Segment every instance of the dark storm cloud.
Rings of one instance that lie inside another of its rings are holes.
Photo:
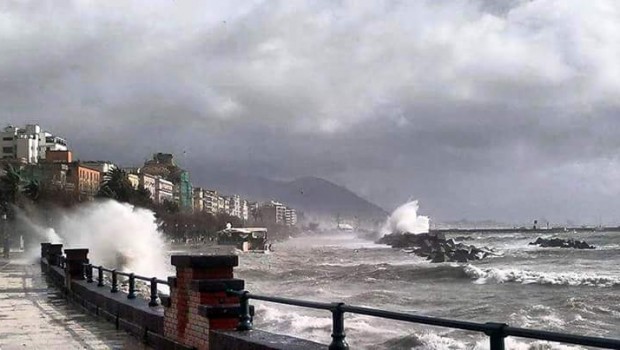
[[[620,8],[614,1],[519,1],[499,2],[473,1],[329,1],[321,2],[287,1],[190,2],[148,1],[131,3],[78,1],[54,2],[2,2],[0,11],[0,120],[16,123],[34,121],[70,139],[80,158],[109,158],[127,165],[139,163],[153,151],[173,151],[193,173],[212,167],[276,178],[317,175],[340,182],[389,209],[412,196],[421,200],[422,211],[440,219],[468,217],[518,221],[543,216],[557,220],[615,220],[615,207],[619,205],[618,156],[620,125]]]

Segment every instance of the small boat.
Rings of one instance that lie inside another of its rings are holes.
[[[268,244],[267,239],[267,228],[233,228],[229,226],[226,229],[216,232],[217,245],[232,246],[242,252],[247,252],[264,253],[270,251],[271,244]]]

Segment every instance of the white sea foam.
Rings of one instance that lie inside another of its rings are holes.
[[[167,260],[166,247],[162,234],[158,229],[153,211],[140,208],[110,200],[106,200],[85,204],[76,209],[59,213],[55,226],[57,231],[36,224],[24,217],[20,219],[36,234],[44,241],[55,243],[63,243],[65,248],[89,248],[89,260],[95,264],[120,269],[142,275],[164,278],[171,272],[171,268]]]
[[[417,213],[419,209],[418,201],[411,201],[402,205],[392,212],[381,229],[381,233],[385,235],[396,232],[403,233],[412,233],[416,234],[428,232],[430,227],[430,219],[426,216],[419,216]]]
[[[504,283],[511,282],[525,284],[557,285],[580,286],[611,287],[620,285],[620,277],[604,276],[605,275],[571,272],[564,273],[548,272],[542,272],[513,269],[504,269],[496,268],[482,269],[472,265],[465,265],[464,270],[467,275],[474,279],[476,284],[481,284]]]

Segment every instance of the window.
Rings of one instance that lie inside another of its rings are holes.
[[[13,139],[13,137],[3,137],[3,141],[12,141]]]
[[[13,147],[3,147],[2,149],[3,153],[13,153]]]

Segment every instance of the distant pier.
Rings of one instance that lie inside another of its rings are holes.
[[[525,227],[505,228],[473,228],[461,229],[455,228],[435,229],[431,229],[429,233],[458,234],[489,233],[521,233],[544,234],[551,234],[575,232],[587,233],[588,232],[620,232],[620,227],[616,226],[617,227],[553,227],[547,228],[535,227],[529,228]]]

